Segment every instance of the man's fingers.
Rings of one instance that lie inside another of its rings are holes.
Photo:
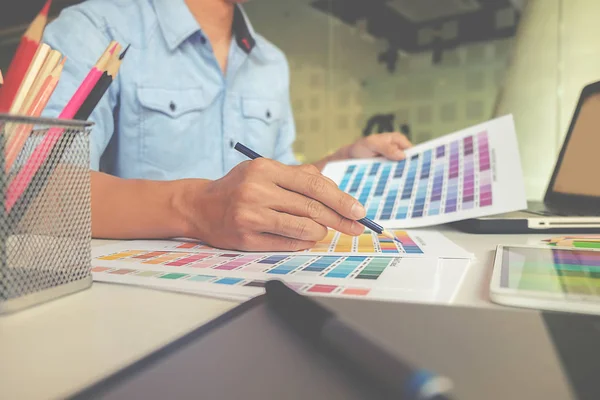
[[[367,139],[368,147],[372,152],[383,156],[388,159],[396,161],[404,159],[405,157],[404,149],[409,148],[411,145],[407,138],[401,133],[385,133],[387,134],[373,135]]]
[[[355,199],[351,196],[343,192],[330,180],[319,174],[312,174],[297,168],[289,167],[282,169],[280,174],[277,174],[274,178],[276,184],[283,188],[305,196],[315,200],[325,205],[342,216],[349,219],[357,220],[365,217],[366,211],[362,205]]]
[[[364,226],[353,220],[343,217],[339,214],[316,200],[307,197],[291,191],[284,191],[275,198],[271,199],[270,206],[273,210],[280,212],[307,218],[322,226],[329,227],[345,234],[354,236],[359,235],[364,232]]]
[[[318,175],[323,176],[323,177],[334,185],[337,186],[337,185],[333,180],[328,177],[324,175],[322,175],[321,171],[315,166],[311,164],[305,164],[298,167],[299,168],[306,172],[314,175]]]
[[[411,147],[412,147],[412,143],[410,141],[404,134],[396,132],[397,133],[391,133],[391,141],[401,148],[402,149],[407,149]]]
[[[267,233],[253,233],[244,237],[239,249],[239,250],[244,251],[267,252],[283,251],[294,252],[313,248],[316,244],[316,242],[299,240]]]
[[[263,217],[267,225],[263,229],[257,228],[264,232],[299,240],[303,241],[316,242],[322,240],[327,234],[327,228],[309,218],[271,210],[269,210]]]

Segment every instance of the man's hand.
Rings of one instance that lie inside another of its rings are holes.
[[[395,132],[391,133],[375,134],[358,140],[354,143],[342,148],[330,156],[314,164],[321,171],[328,162],[340,160],[365,158],[384,157],[391,160],[398,161],[405,158],[404,150],[412,147],[411,142],[401,133]]]
[[[225,178],[200,184],[190,179],[182,200],[185,218],[190,222],[190,237],[198,238],[215,247],[247,251],[296,251],[310,248],[326,236],[328,227],[350,235],[360,235],[365,228],[355,220],[366,217],[364,207],[355,199],[339,190],[331,180],[325,177],[313,166],[289,166],[267,159],[259,159],[238,164]]]
[[[404,150],[412,146],[411,142],[403,134],[395,132],[395,133],[374,134],[360,139],[348,147],[348,158],[370,158],[383,156],[384,157],[391,160],[398,161],[405,158]]]

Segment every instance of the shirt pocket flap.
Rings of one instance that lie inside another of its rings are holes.
[[[280,102],[272,100],[249,98],[242,98],[242,112],[245,117],[258,119],[268,124],[278,121],[282,118],[282,106]]]
[[[206,95],[202,88],[186,89],[177,90],[157,88],[138,88],[138,98],[142,106],[154,111],[160,112],[172,118],[177,118],[192,111],[200,111],[206,109],[211,103],[213,99]]]

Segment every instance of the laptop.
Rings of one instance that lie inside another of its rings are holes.
[[[490,233],[503,234],[561,232],[566,233],[600,233],[600,81],[588,85],[583,89],[544,198],[543,202],[532,202],[528,204],[528,210],[462,221],[455,224],[458,229],[472,233]]]

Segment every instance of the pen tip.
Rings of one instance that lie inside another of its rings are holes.
[[[120,60],[123,60],[131,45],[129,44],[121,54],[119,57]]]

